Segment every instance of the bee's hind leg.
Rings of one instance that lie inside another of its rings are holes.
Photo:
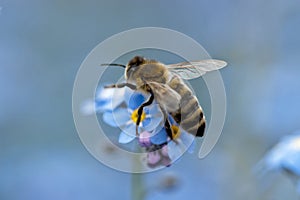
[[[172,129],[169,121],[168,118],[165,118],[165,125],[164,126],[168,136],[169,136],[172,141],[173,139]]]
[[[151,105],[154,100],[154,95],[152,91],[153,90],[148,91],[150,92],[150,96],[148,100],[141,105],[139,106],[137,114],[138,114],[138,117],[136,123],[136,136],[138,136],[138,127],[141,121],[141,119],[143,112],[143,108],[147,106]]]
[[[120,88],[127,87],[133,90],[136,90],[136,86],[132,84],[128,83],[121,83],[119,84],[114,84],[105,86],[104,88]]]
[[[164,127],[169,138],[170,138],[167,142],[167,143],[171,141],[172,141],[177,144],[178,144],[178,142],[173,136],[173,131],[169,121],[167,112],[165,111],[161,108],[162,111],[164,115],[164,118],[165,122]]]

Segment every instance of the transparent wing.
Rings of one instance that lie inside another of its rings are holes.
[[[170,112],[175,111],[178,109],[179,109],[179,105],[181,97],[180,95],[166,84],[163,84],[155,82],[147,82],[148,85],[152,90],[154,94],[155,100],[163,107]]]
[[[186,79],[193,79],[201,76],[210,71],[217,70],[226,66],[227,64],[225,61],[213,59],[206,59],[208,60],[203,60],[188,62],[182,62],[182,63],[166,65],[171,72],[176,74],[180,76],[181,78]]]

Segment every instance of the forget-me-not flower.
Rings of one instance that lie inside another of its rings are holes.
[[[150,167],[155,167],[161,165],[169,166],[173,162],[176,160],[187,150],[191,153],[193,150],[194,145],[193,140],[194,142],[194,136],[188,133],[179,126],[171,116],[169,116],[169,119],[172,131],[172,141],[169,137],[164,126],[158,126],[152,133],[146,132],[139,136],[139,142],[141,146],[146,147],[146,151],[148,152],[147,163]]]
[[[168,150],[168,154],[172,161],[174,161],[178,159],[185,151],[192,153],[194,148],[194,142],[195,136],[187,132],[183,129],[175,121],[170,115],[169,119],[172,131],[172,135],[173,139],[168,138],[168,142],[167,144]],[[161,143],[163,136],[167,136],[167,134],[166,130],[163,126],[162,128],[158,128],[155,130],[158,130],[156,134],[154,134],[158,136],[151,138],[152,143],[157,144],[157,143]]]
[[[84,102],[81,109],[82,113],[88,115],[94,113],[100,113],[108,111],[112,111],[116,108],[123,102],[125,101],[125,98],[124,98],[126,94],[130,93],[129,89],[125,88],[108,88],[100,87],[97,91],[96,93],[95,100],[88,100]]]
[[[151,105],[144,107],[138,129],[138,139],[140,147],[145,149],[147,153],[147,163],[149,167],[166,166],[170,166],[172,162],[176,160],[187,150],[191,151],[190,145],[193,144],[194,136],[183,130],[170,115],[169,119],[173,135],[172,136],[173,140],[170,139],[164,126],[164,118],[159,106],[155,101]],[[96,93],[96,97],[94,102],[89,101],[84,104],[83,109],[84,113],[89,114],[93,112],[103,113],[103,121],[113,127],[117,127],[121,129],[119,137],[119,143],[128,143],[132,141],[137,137],[136,132],[136,123],[138,119],[138,108],[150,97],[137,91],[134,91],[128,88],[105,88],[101,87]]]
[[[104,112],[103,117],[104,122],[114,127],[120,127],[121,131],[119,138],[119,143],[128,143],[135,139],[136,135],[136,124],[138,117],[138,110],[139,106],[147,100],[145,95],[141,93],[137,92],[132,92],[131,90],[130,94],[124,94],[126,107],[118,107],[110,112]],[[161,123],[163,118],[159,106],[154,101],[151,105],[144,107],[141,117],[140,123],[138,129],[138,133],[145,131],[153,131]]]

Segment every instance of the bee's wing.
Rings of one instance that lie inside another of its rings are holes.
[[[171,88],[166,84],[159,83],[155,82],[147,82],[148,85],[151,89],[154,95],[155,100],[159,103],[162,107],[170,112],[178,110],[179,108],[180,101],[181,97],[176,91]]]
[[[208,60],[203,60],[188,62],[182,62],[182,63],[166,65],[169,70],[173,73],[174,73],[180,76],[181,78],[186,79],[193,79],[201,76],[210,71],[217,70],[226,66],[228,64],[224,61],[213,59],[206,59]]]

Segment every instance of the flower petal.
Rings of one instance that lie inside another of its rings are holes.
[[[149,109],[149,116],[151,116],[146,118],[151,120],[150,122],[148,121],[147,120],[144,125],[145,130],[150,131],[151,131],[158,127],[161,122],[163,118],[163,115],[158,107],[158,105],[157,104],[151,105],[147,108],[144,109],[148,109],[148,110],[144,112],[148,112]],[[147,122],[147,125],[146,123]]]
[[[145,127],[149,126],[152,120],[148,117],[146,117],[142,122],[142,126]]]
[[[180,138],[181,142],[183,143],[184,151],[187,150],[191,153],[193,153],[193,151],[195,147],[196,146],[192,144],[194,144],[195,136],[189,133],[188,133],[182,129],[180,129],[181,133]]]
[[[119,127],[126,124],[127,123],[129,122],[127,121],[131,121],[130,116],[130,114],[126,108],[118,108],[112,112],[114,119]]]
[[[128,105],[128,102],[131,96],[135,91],[136,93],[136,91],[131,89],[127,87],[125,87],[125,90],[124,97],[126,105]]]
[[[150,136],[151,134],[149,132],[145,131],[141,133],[140,132],[139,139],[139,145],[142,147],[150,147],[151,145]]]
[[[130,114],[128,113],[127,109],[123,108],[118,108],[111,112],[106,112],[103,114],[103,118],[104,122],[105,122],[110,125],[114,127],[119,127],[125,125],[128,121],[132,120],[129,117]]]
[[[122,131],[123,132],[128,135],[134,136],[135,138],[136,134],[136,125],[134,123],[130,123],[125,126],[120,127],[120,128]],[[139,134],[141,132],[141,128],[139,126],[138,131]]]
[[[128,108],[132,109],[133,110],[137,109],[144,101],[145,103],[145,97],[142,93],[138,92],[135,91],[135,92],[130,95],[128,99],[128,97],[126,98],[126,102],[128,106]]]
[[[123,132],[121,132],[119,136],[119,138],[118,142],[124,144],[128,143],[135,139],[135,136],[129,135]]]
[[[174,161],[178,159],[179,158],[181,157],[184,152],[180,147],[180,145],[175,143],[176,142],[170,141],[167,146],[168,146],[168,154],[171,160]]]
[[[113,115],[113,113],[111,112],[105,112],[103,115],[103,121],[113,127],[118,127],[118,126],[115,121]]]
[[[104,111],[111,111],[121,104],[124,100],[124,98],[125,88],[105,88],[101,87],[97,92],[96,97],[95,103],[96,101],[96,107],[97,111],[103,112]]]
[[[95,103],[94,101],[95,107],[97,112],[111,111],[113,110],[112,103],[111,105],[110,100],[104,99],[96,99]]]
[[[170,158],[168,157],[163,157],[161,161],[161,164],[167,167],[171,166],[172,162]]]
[[[148,152],[147,157],[147,161],[148,165],[152,166],[157,164],[161,159],[161,156],[158,151],[151,151],[153,152]]]
[[[288,135],[283,138],[278,144],[273,147],[271,151],[267,154],[263,160],[265,164],[264,168],[267,168],[267,170],[275,169],[279,169],[284,166],[286,168],[290,168],[288,169],[294,172],[292,173],[299,174],[300,177],[300,167],[296,167],[296,166],[300,166],[300,135]]]
[[[108,88],[100,87],[96,93],[96,99],[110,99],[120,97],[124,97],[125,89],[126,88]]]
[[[192,154],[194,151],[196,147],[195,139],[188,148],[188,150],[187,148],[188,153]]]
[[[164,145],[161,150],[161,152],[164,157],[168,157],[168,149],[167,145]]]
[[[81,104],[81,108],[80,109],[82,114],[86,115],[90,115],[96,112],[95,106],[95,102],[92,100],[88,100],[86,101]]]
[[[168,137],[166,132],[164,128],[162,128],[158,131],[154,131],[154,134],[155,135],[151,136],[150,141],[154,144],[162,144],[166,142],[167,142],[167,137]]]

